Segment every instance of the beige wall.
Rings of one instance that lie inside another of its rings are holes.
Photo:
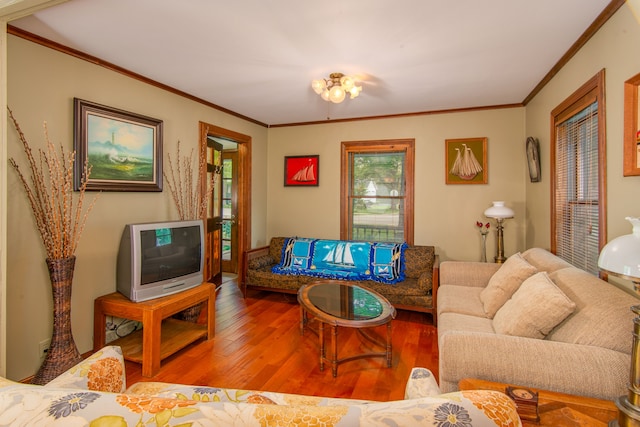
[[[507,205],[515,210],[515,219],[507,221],[505,227],[505,250],[508,255],[524,248],[524,191],[526,171],[524,144],[524,108],[512,108],[472,112],[426,115],[411,117],[270,129],[269,133],[267,237],[293,235],[326,238],[339,238],[340,157],[341,141],[414,138],[416,147],[415,202],[415,243],[435,246],[442,259],[480,260],[480,236],[474,222],[485,219],[482,212],[495,200],[505,200]],[[487,185],[445,185],[445,138],[488,137],[488,164],[489,176]],[[285,155],[320,154],[320,185],[316,187],[283,187],[283,159]],[[495,236],[492,232],[488,240],[488,258],[495,256]],[[365,102],[364,97],[351,102]]]
[[[253,137],[252,174],[252,247],[261,246],[275,235],[297,235],[334,238],[339,236],[339,181],[340,141],[415,138],[416,147],[415,243],[434,245],[442,259],[478,260],[481,240],[474,224],[493,200],[505,200],[517,216],[505,224],[505,250],[508,255],[532,246],[549,247],[549,111],[600,69],[606,68],[609,239],[630,232],[624,216],[640,216],[640,201],[637,197],[640,177],[622,177],[622,82],[640,71],[640,58],[637,54],[640,30],[637,22],[625,5],[527,107],[330,124],[266,129],[107,70],[10,36],[8,44],[8,100],[32,145],[42,147],[42,121],[47,121],[52,139],[71,150],[73,137],[72,98],[77,97],[164,120],[165,152],[172,152],[179,139],[185,149],[196,145],[198,121],[203,120]],[[24,195],[12,170],[8,173],[7,225],[7,377],[19,380],[35,373],[40,363],[37,356],[39,342],[51,336],[51,297],[43,251]],[[116,249],[124,223],[176,217],[167,191],[160,193],[103,193],[87,224],[77,254],[72,306],[73,332],[81,353],[92,349],[93,298],[115,290],[114,277]],[[444,144],[445,138],[488,137],[488,185],[445,185]],[[283,186],[283,159],[286,155],[320,154],[320,187],[294,188]],[[542,183],[529,183],[523,144],[527,136],[535,136],[541,141]],[[8,155],[24,161],[14,132],[9,128]],[[489,259],[495,254],[495,234],[491,233],[488,242]]]
[[[580,51],[526,107],[526,135],[538,138],[541,145],[542,181],[538,183],[526,182],[526,211],[527,217],[526,246],[550,247],[550,111],[601,70],[605,68],[606,88],[606,144],[607,190],[608,240],[631,232],[631,225],[623,219],[627,216],[640,216],[640,177],[623,177],[623,82],[640,72],[640,25],[626,3]]]
[[[43,147],[43,122],[47,121],[51,139],[69,150],[73,149],[73,97],[79,98],[164,120],[164,152],[175,157],[177,140],[181,141],[183,154],[198,146],[198,122],[202,121],[251,136],[254,159],[266,158],[267,129],[105,69],[10,35],[8,42],[8,102],[33,148]],[[7,376],[12,379],[21,379],[33,375],[39,366],[38,343],[51,337],[52,303],[44,250],[38,236],[26,198],[14,172],[8,172],[7,317]],[[88,221],[78,248],[72,300],[72,328],[80,353],[92,350],[93,300],[98,296],[115,291],[115,261],[121,231],[126,223],[178,218],[167,189],[161,193],[140,193],[108,192],[102,193]],[[253,203],[252,229],[256,235],[264,235],[266,228],[264,216],[266,197],[255,197]],[[9,127],[8,138],[8,154],[24,166],[26,162],[15,132]],[[259,195],[265,193],[265,166],[254,161],[253,178],[253,193]]]

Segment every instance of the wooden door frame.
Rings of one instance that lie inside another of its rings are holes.
[[[242,271],[243,267],[243,254],[246,249],[250,247],[251,227],[251,149],[252,137],[230,130],[219,127],[215,125],[199,121],[200,148],[206,147],[208,137],[214,137],[227,139],[237,143],[238,153],[238,185],[237,189],[238,197],[237,201],[238,205],[237,211],[238,255],[238,271]]]

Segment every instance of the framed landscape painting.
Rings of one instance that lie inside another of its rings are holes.
[[[445,140],[445,164],[446,184],[487,184],[488,180],[487,157],[487,138],[482,137],[480,138],[452,139]]]
[[[162,191],[162,121],[133,113],[74,98],[74,148],[76,152],[74,168],[74,189],[78,190],[82,184],[82,177],[85,161],[91,169],[86,190],[125,191]]]
[[[284,186],[319,186],[319,155],[306,155],[304,156],[285,156],[284,161]]]

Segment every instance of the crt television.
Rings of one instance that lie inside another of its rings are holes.
[[[135,303],[180,292],[203,283],[204,255],[204,225],[202,220],[187,220],[133,224],[126,225],[123,231],[118,252],[116,275],[117,290]]]

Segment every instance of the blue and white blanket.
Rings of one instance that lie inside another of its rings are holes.
[[[404,251],[408,244],[404,243],[362,242],[338,240],[328,240],[293,237],[285,240],[282,251],[281,263],[271,269],[275,273],[289,275],[305,275],[333,279],[356,280],[371,280],[384,283],[393,284],[404,280]]]

